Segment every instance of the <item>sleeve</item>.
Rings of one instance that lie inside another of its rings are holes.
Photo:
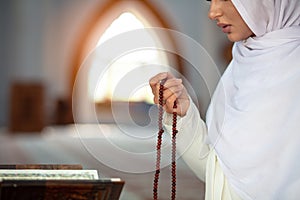
[[[186,163],[199,179],[205,182],[206,167],[207,159],[209,152],[209,146],[205,143],[207,134],[207,128],[205,122],[201,118],[197,108],[191,100],[191,104],[187,112],[186,116],[182,117],[178,116],[177,123],[177,128],[178,132],[176,137],[177,141],[177,150],[179,157],[181,156]],[[169,134],[172,134],[172,114],[164,113],[164,126],[166,130]]]

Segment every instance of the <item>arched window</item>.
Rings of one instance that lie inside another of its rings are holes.
[[[95,105],[97,112],[101,112],[103,115],[110,116],[105,112],[109,111],[112,102],[138,102],[148,104],[152,102],[152,95],[149,86],[141,87],[128,97],[128,94],[122,94],[122,91],[116,92],[115,88],[121,77],[136,66],[147,65],[147,62],[163,66],[169,65],[181,72],[181,60],[179,56],[167,51],[162,51],[158,49],[145,49],[134,52],[134,51],[122,56],[112,63],[99,82],[97,67],[101,54],[95,54],[98,59],[92,60],[95,67],[91,67],[85,75],[86,83],[78,87],[82,90],[72,97],[80,100],[76,102],[88,101]],[[98,9],[94,18],[89,25],[78,44],[78,53],[75,52],[73,70],[71,81],[71,86],[72,90],[75,83],[76,77],[80,66],[88,54],[99,45],[120,33],[136,29],[147,29],[153,27],[159,27],[167,29],[172,29],[169,23],[166,22],[166,16],[161,16],[161,12],[146,0],[134,1],[126,0],[120,1],[112,1],[103,7],[102,11]],[[177,43],[172,39],[172,35],[156,35],[150,32],[144,36],[146,40],[153,40],[153,43],[161,43],[157,46],[166,46],[174,48],[174,52],[177,52]],[[77,113],[88,116],[84,113],[88,112],[83,103],[78,103]],[[83,117],[85,122],[90,121],[90,117]],[[142,76],[146,71],[141,70],[138,76]],[[105,117],[100,121],[112,121]],[[163,69],[156,71],[166,71]],[[97,87],[98,84],[102,87]],[[118,45],[125,45],[121,43]]]
[[[113,94],[119,82],[123,76],[141,65],[154,64],[162,65],[167,66],[168,64],[167,57],[162,51],[154,49],[150,50],[143,50],[135,51],[119,58],[108,68],[103,77],[101,81],[97,80],[99,79],[98,74],[94,72],[97,71],[97,67],[102,63],[95,63],[90,70],[89,77],[89,98],[95,102],[95,103],[99,103],[109,101],[124,101],[141,102],[145,102],[152,103],[152,96],[147,86],[143,86],[136,91],[130,96],[122,94],[121,92]],[[117,35],[129,31],[147,28],[133,13],[129,12],[125,12],[120,14],[111,24],[105,31],[97,43],[97,46]],[[154,47],[157,42],[150,33],[143,35],[143,39],[151,42]],[[147,70],[139,72],[141,76],[146,77]],[[161,69],[157,69],[157,71],[162,71],[166,70],[162,67]],[[96,90],[93,89],[95,84],[100,86],[98,88],[96,85]]]

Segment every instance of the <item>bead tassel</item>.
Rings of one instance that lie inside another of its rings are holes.
[[[164,132],[162,123],[163,109],[163,92],[164,88],[163,84],[160,84],[159,93],[159,107],[158,126],[159,130],[158,132],[156,149],[157,153],[156,154],[156,167],[153,185],[153,199],[156,200],[158,199],[158,186],[160,171],[161,150],[163,132]],[[171,172],[172,176],[171,191],[171,200],[175,200],[176,194],[176,136],[177,132],[178,132],[176,128],[177,120],[177,113],[175,110],[173,113],[172,138],[172,153]],[[177,105],[176,101],[175,100],[173,108],[176,109]]]
[[[171,187],[172,185],[171,195],[171,199],[174,200],[176,196],[176,136],[177,132],[178,132],[176,128],[177,120],[177,112],[174,111],[173,114],[172,137],[172,172],[171,170],[172,176],[172,182]],[[175,109],[177,108],[177,104],[175,100],[173,108]]]

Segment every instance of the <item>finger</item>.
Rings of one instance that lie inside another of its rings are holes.
[[[166,99],[174,94],[175,94],[177,98],[179,98],[183,92],[184,88],[185,87],[181,84],[177,85],[176,85],[169,88],[166,88],[164,91],[164,99]]]
[[[154,103],[157,104],[159,103],[159,95],[160,85],[158,84],[156,84],[154,90],[153,88],[154,99]]]
[[[161,83],[164,84],[166,80],[170,79],[174,79],[175,78],[171,73],[167,72],[163,72],[161,73],[160,73],[156,75],[149,80],[149,85],[150,83],[151,88],[154,88],[157,83]]]
[[[174,83],[175,78],[171,73],[167,72],[163,72],[156,75],[149,80],[149,84],[151,88],[152,92],[154,96],[153,100],[155,104],[158,104],[159,98],[160,83],[161,84],[165,84],[165,82],[169,79],[171,79],[171,82],[168,84],[171,86],[175,84],[180,84],[175,81]]]
[[[179,92],[183,89],[182,80],[180,79],[176,79],[172,78],[172,79],[167,80],[165,84],[164,85],[164,92],[163,90],[164,95],[164,99],[166,99],[174,93],[176,93],[176,95],[181,95],[177,93]],[[156,89],[155,94],[158,95],[159,93],[159,86],[160,88],[159,83],[156,87]]]
[[[164,87],[166,88],[170,88],[175,87],[179,85],[182,85],[182,79],[174,78],[170,78],[172,79],[169,79],[165,82]]]
[[[177,100],[175,99],[179,99],[183,91],[182,89],[176,89],[178,90],[173,89],[173,90],[168,89],[164,91],[163,98],[163,103],[164,101],[166,105],[167,103],[167,107],[171,107],[173,106],[172,103],[175,103],[173,102]]]
[[[149,80],[149,83],[151,87],[156,87],[154,86],[162,80],[166,79],[168,77],[168,73],[167,72],[164,72],[160,73],[156,75]]]
[[[155,104],[158,104],[159,92],[159,90],[160,84],[158,84],[161,80],[165,80],[162,78],[164,78],[168,75],[165,73],[161,73],[159,74],[158,74],[150,79],[149,82],[151,88],[152,94],[153,92],[154,97],[153,99]]]
[[[166,99],[165,104],[165,110],[166,108],[167,112],[172,113],[174,111],[173,106],[174,106],[174,102],[175,102],[177,98],[175,94],[174,94],[170,96]]]

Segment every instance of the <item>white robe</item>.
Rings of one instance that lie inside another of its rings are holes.
[[[187,164],[195,174],[198,178],[206,183],[205,199],[210,200],[239,200],[241,199],[231,187],[221,168],[213,147],[212,149],[207,143],[206,145],[207,129],[206,125],[201,119],[197,108],[192,104],[184,118],[179,117],[178,121],[179,133],[177,136],[177,147],[178,157],[182,157]],[[170,135],[172,132],[172,115],[168,114],[164,114],[164,125]]]
[[[215,199],[222,199],[233,198],[231,189],[243,199],[259,199],[263,200],[276,199],[299,199],[300,193],[300,76],[300,0],[231,0],[246,23],[256,36],[234,44],[232,61],[221,78],[211,101],[207,114],[206,127],[197,114],[195,106],[191,106],[186,117],[179,120],[181,124],[178,135],[180,150],[193,170],[201,177],[206,174],[207,187],[206,192]],[[229,192],[229,197],[222,197],[225,191]],[[197,162],[192,160],[198,157]],[[203,166],[207,169],[203,171]]]

